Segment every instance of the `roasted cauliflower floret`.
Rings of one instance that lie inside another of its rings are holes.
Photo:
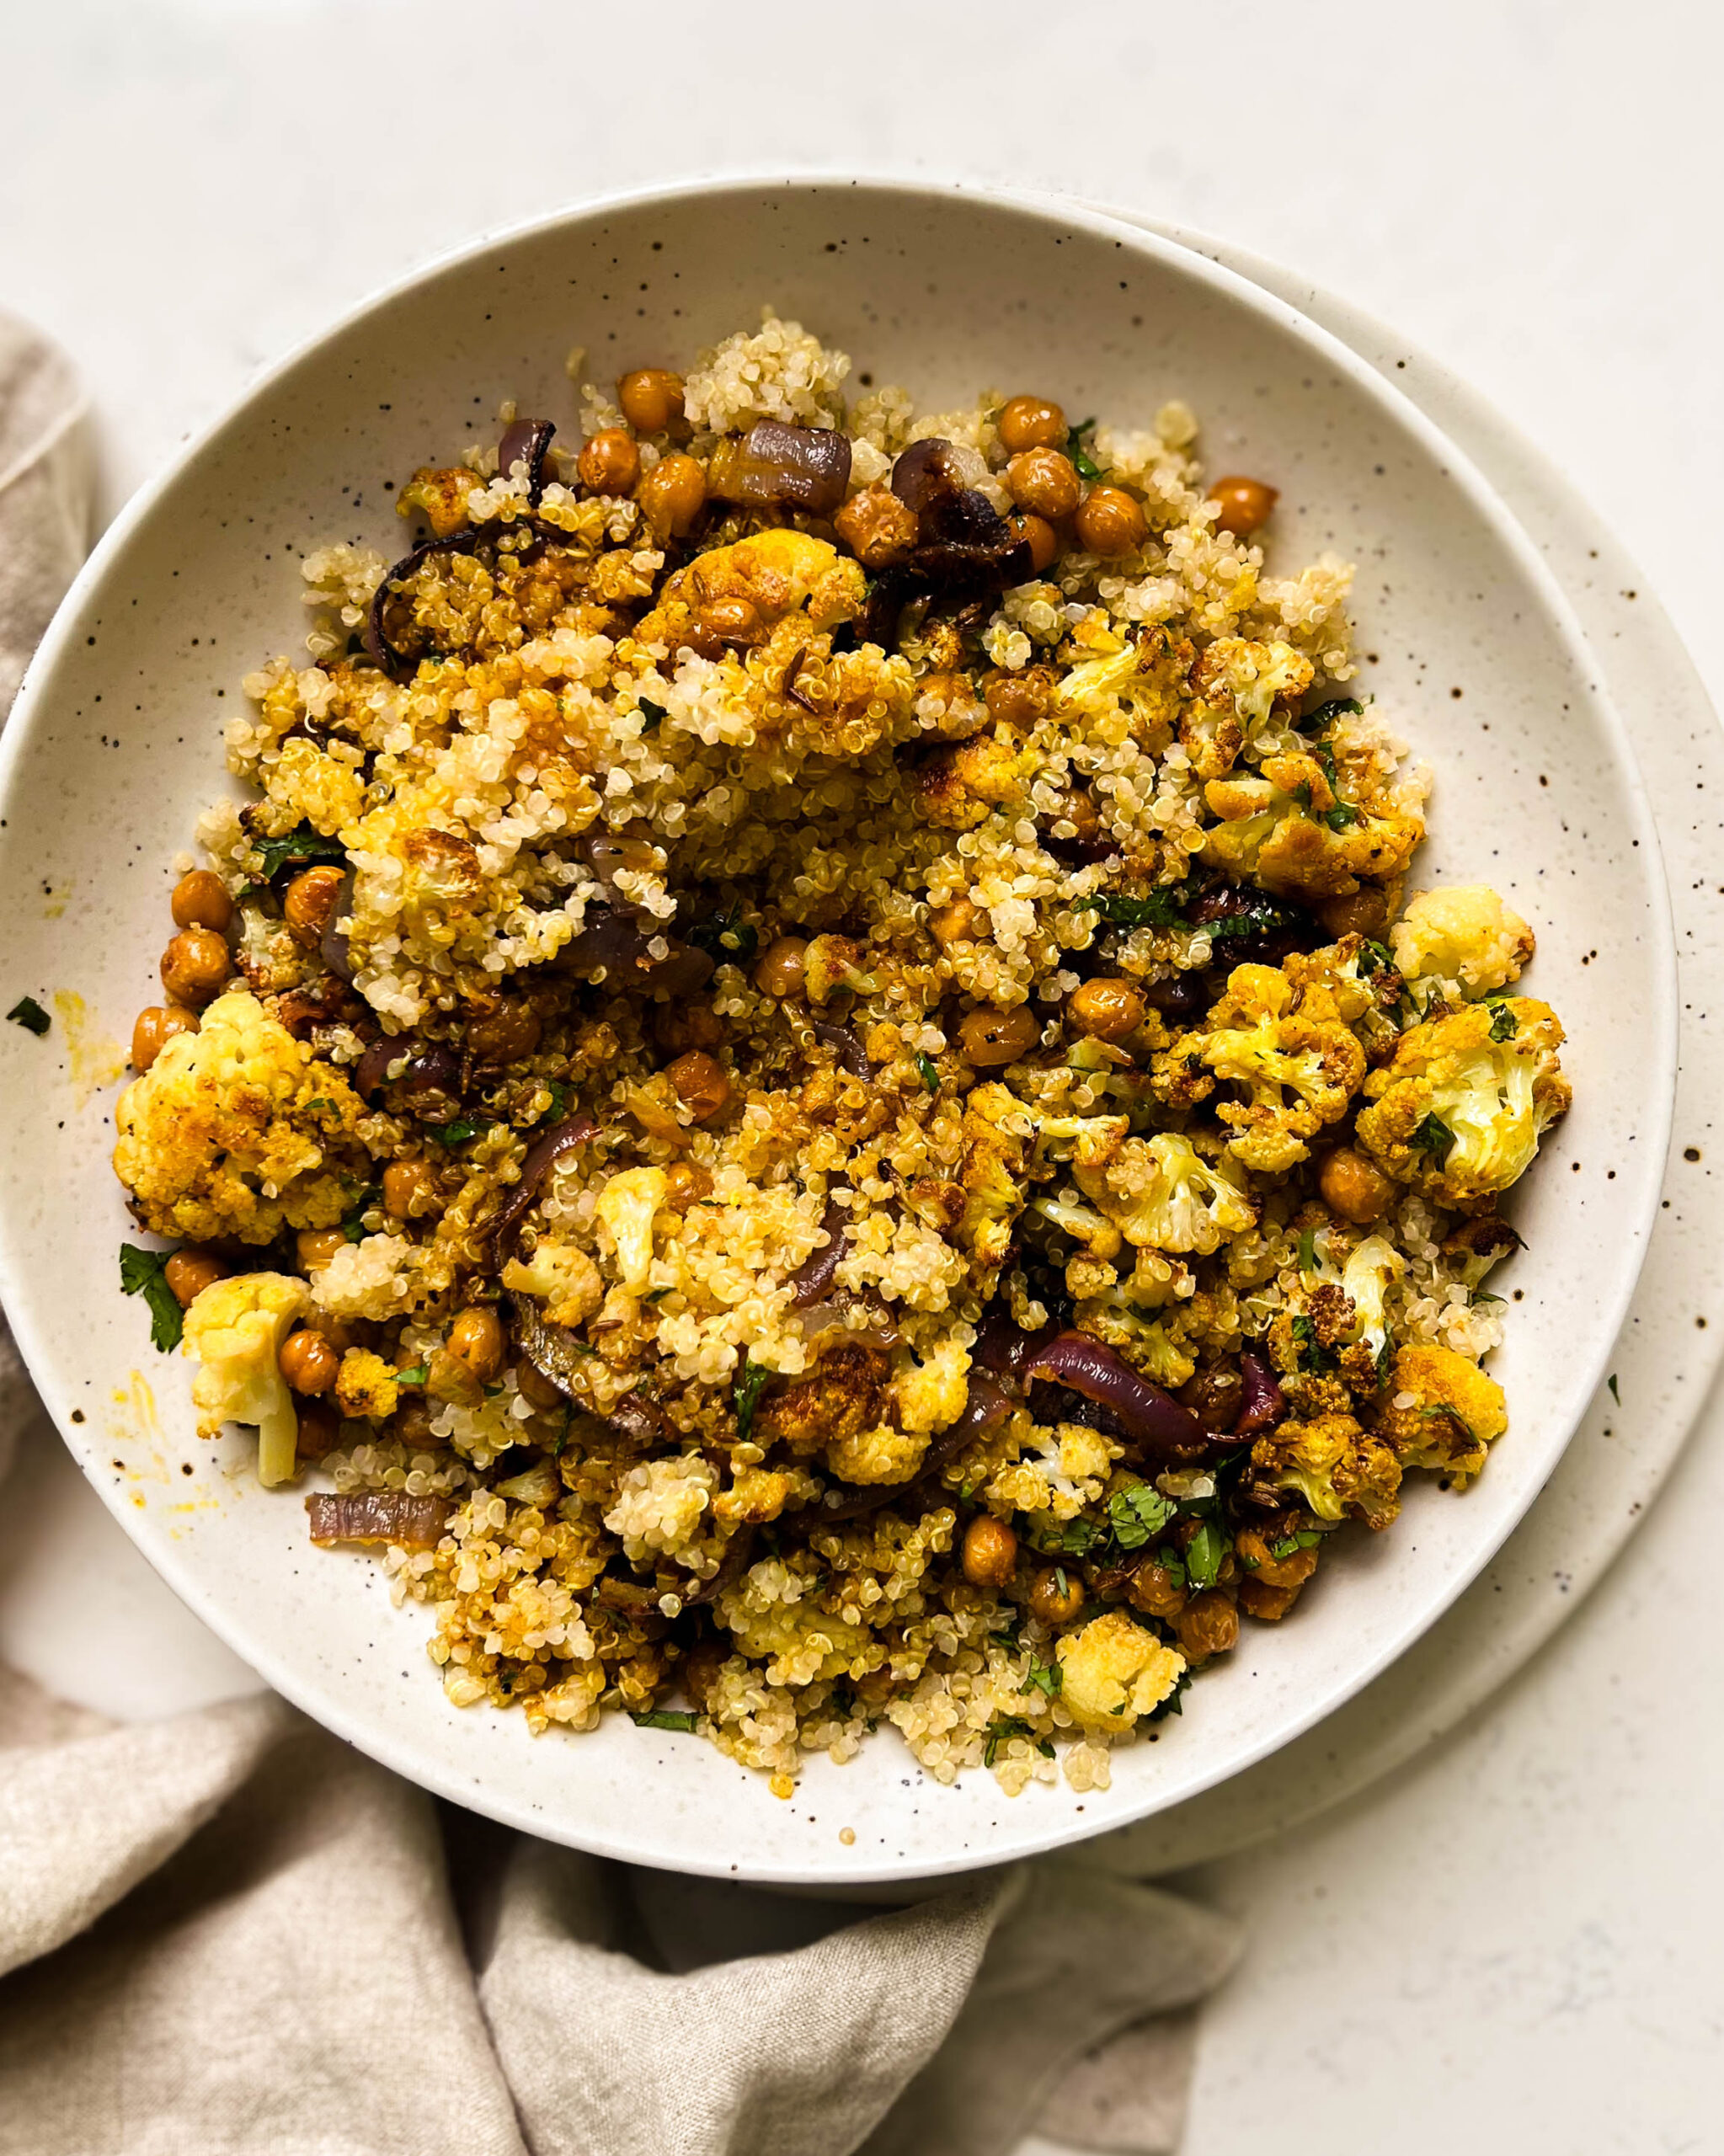
[[[1281,1173],[1309,1156],[1308,1138],[1342,1115],[1365,1075],[1365,1053],[1326,992],[1316,984],[1300,992],[1284,971],[1249,963],[1235,969],[1204,1030],[1182,1036],[1153,1063],[1156,1089],[1173,1105],[1188,1106],[1207,1097],[1217,1080],[1240,1087],[1246,1099],[1220,1101],[1214,1113],[1234,1132],[1228,1149],[1242,1166],[1269,1173]]]
[[[1496,1380],[1463,1355],[1438,1344],[1419,1342],[1402,1347],[1395,1358],[1387,1403],[1377,1421],[1378,1435],[1394,1446],[1405,1466],[1432,1469],[1463,1482],[1477,1474],[1485,1465],[1487,1447],[1508,1428],[1505,1395]]]
[[[1361,878],[1385,882],[1400,874],[1424,836],[1423,819],[1399,808],[1374,813],[1367,805],[1343,800],[1334,790],[1325,766],[1315,755],[1297,752],[1266,758],[1259,775],[1212,778],[1204,789],[1206,803],[1219,821],[1206,833],[1204,858],[1233,876],[1249,878],[1273,894],[1309,899],[1346,895],[1357,889]]]
[[[1468,997],[1477,997],[1515,981],[1535,953],[1535,938],[1529,925],[1489,887],[1478,885],[1451,887],[1415,894],[1390,936],[1396,968],[1406,979],[1454,982]]]
[[[910,1481],[920,1466],[930,1443],[928,1433],[908,1433],[883,1423],[851,1436],[835,1438],[826,1447],[825,1458],[831,1472],[846,1481],[862,1485],[895,1485]]]
[[[955,1230],[957,1241],[985,1268],[1002,1263],[1011,1242],[1012,1225],[1024,1204],[1029,1150],[1029,1121],[1022,1105],[1005,1086],[991,1081],[976,1086],[966,1100],[963,1118],[963,1150],[958,1179],[964,1193],[964,1208]]]
[[[1165,1132],[1149,1139],[1126,1139],[1113,1161],[1097,1166],[1076,1166],[1074,1171],[1079,1186],[1132,1245],[1175,1252],[1212,1253],[1224,1240],[1252,1226],[1257,1215],[1257,1203],[1224,1170],[1209,1166],[1185,1137]]]
[[[549,1323],[567,1329],[579,1329],[600,1306],[606,1292],[601,1273],[591,1257],[574,1245],[542,1236],[529,1261],[512,1258],[506,1262],[500,1276],[501,1284],[509,1290],[536,1296],[546,1304],[545,1316]]]
[[[923,758],[915,771],[916,803],[929,822],[941,828],[963,831],[981,823],[995,810],[1022,804],[1040,760],[1038,754],[1029,748],[992,734],[979,734],[967,740],[944,744]]]
[[[1358,1140],[1386,1171],[1441,1203],[1464,1210],[1483,1210],[1530,1166],[1544,1131],[1566,1112],[1572,1097],[1556,1054],[1564,1037],[1560,1023],[1546,1004],[1528,998],[1508,998],[1457,1010],[1415,1026],[1401,1037],[1391,1063],[1367,1079],[1364,1091],[1369,1103],[1356,1122]]]
[[[191,1391],[200,1437],[215,1437],[227,1422],[254,1425],[259,1428],[258,1472],[260,1482],[271,1486],[291,1480],[295,1471],[297,1421],[292,1395],[279,1368],[279,1354],[286,1338],[310,1308],[311,1296],[304,1281],[276,1273],[254,1273],[216,1281],[199,1294],[184,1313],[182,1351],[198,1362]]]
[[[1063,1635],[1055,1644],[1061,1670],[1060,1698],[1082,1727],[1108,1732],[1124,1732],[1168,1696],[1185,1668],[1183,1657],[1121,1611],[1113,1610],[1093,1620],[1075,1634]]]
[[[1181,716],[1179,734],[1197,776],[1206,781],[1224,776],[1262,730],[1278,707],[1284,712],[1294,707],[1311,685],[1315,672],[1311,661],[1284,641],[1261,642],[1236,637],[1221,637],[1206,647],[1191,669],[1191,686],[1195,700]]]
[[[640,643],[683,642],[693,615],[720,600],[739,599],[749,603],[768,627],[801,611],[813,631],[825,630],[857,613],[865,600],[867,579],[860,564],[841,552],[829,542],[789,527],[778,526],[700,555],[666,582],[654,608],[634,632]]]
[[[906,1433],[928,1434],[947,1428],[963,1413],[969,1396],[968,1373],[971,1361],[970,1351],[953,1334],[940,1339],[920,1362],[904,1351],[891,1378],[889,1389],[895,1422]]]
[[[365,1108],[344,1075],[325,1065],[311,1070],[309,1053],[247,992],[225,994],[205,1010],[199,1032],[172,1038],[149,1070],[125,1090],[117,1103],[115,1166],[142,1225],[163,1236],[204,1242],[232,1236],[249,1244],[268,1244],[282,1230],[332,1227],[350,1210],[370,1166],[355,1132]]]
[[[1406,1272],[1406,1260],[1382,1235],[1372,1235],[1362,1240],[1347,1258],[1342,1270],[1341,1287],[1353,1305],[1355,1353],[1361,1349],[1372,1379],[1387,1341],[1388,1327],[1384,1303],[1388,1289]]]
[[[598,1193],[595,1205],[599,1220],[612,1241],[620,1289],[626,1294],[637,1295],[645,1291],[649,1281],[654,1253],[654,1225],[669,1187],[665,1171],[654,1166],[624,1170],[609,1177]]]
[[[1402,1464],[1396,1450],[1380,1437],[1363,1428],[1351,1415],[1337,1412],[1285,1421],[1256,1441],[1252,1454],[1252,1477],[1273,1488],[1296,1492],[1316,1518],[1331,1522],[1349,1516],[1362,1518],[1374,1529],[1388,1526],[1398,1510]]]

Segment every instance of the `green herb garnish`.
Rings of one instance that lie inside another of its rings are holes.
[[[1185,1568],[1189,1584],[1197,1589],[1206,1589],[1214,1585],[1223,1560],[1230,1545],[1220,1527],[1213,1520],[1204,1520],[1185,1549]]]
[[[351,1210],[339,1223],[343,1233],[350,1242],[357,1243],[363,1240],[366,1231],[363,1225],[363,1215],[382,1198],[381,1184],[368,1184],[362,1188]]]
[[[127,1296],[142,1293],[152,1315],[151,1342],[159,1352],[170,1353],[179,1346],[183,1332],[183,1311],[178,1299],[167,1281],[165,1269],[168,1254],[123,1244],[119,1253],[121,1289]]]
[[[1316,1547],[1322,1540],[1321,1534],[1315,1530],[1300,1530],[1278,1541],[1270,1546],[1269,1554],[1273,1560],[1282,1561],[1294,1555],[1299,1550]]]
[[[1489,1037],[1493,1043],[1506,1043],[1513,1038],[1517,1030],[1515,1015],[1506,1001],[1495,1003],[1492,1011]]]
[[[1075,902],[1082,907],[1095,910],[1111,924],[1129,927],[1184,926],[1183,908],[1188,897],[1188,886],[1183,884],[1156,889],[1142,899],[1117,894],[1097,895]]]
[[[252,839],[250,851],[264,862],[263,877],[265,883],[272,882],[280,871],[287,865],[318,862],[346,862],[346,854],[338,841],[320,834],[308,823],[280,837]]]
[[[1065,446],[1065,454],[1081,478],[1092,483],[1102,477],[1102,470],[1090,453],[1085,437],[1092,433],[1097,422],[1092,417],[1070,428]]]
[[[39,1037],[45,1035],[51,1027],[51,1021],[46,1011],[30,996],[24,995],[6,1015],[8,1020],[19,1024]]]
[[[698,1718],[693,1711],[658,1709],[645,1712],[632,1714],[631,1718],[637,1726],[687,1733],[697,1733]]]
[[[1380,973],[1394,969],[1393,953],[1387,946],[1374,939],[1366,939],[1360,949],[1358,963],[1360,973],[1369,978],[1374,978]]]
[[[665,708],[649,700],[642,698],[638,701],[637,709],[643,714],[642,733],[651,733],[665,715]]]
[[[1377,1390],[1385,1390],[1392,1372],[1394,1359],[1393,1341],[1386,1335],[1375,1358],[1374,1366]]]
[[[1049,1546],[1074,1556],[1084,1556],[1102,1538],[1103,1530],[1092,1523],[1079,1518],[1065,1523]]]
[[[480,1134],[486,1126],[481,1123],[465,1118],[458,1118],[443,1126],[430,1129],[428,1134],[438,1142],[451,1149],[466,1143]]]
[[[1032,1737],[1033,1734],[1031,1726],[1018,1717],[1000,1717],[990,1725],[984,1757],[984,1766],[992,1768],[1001,1743],[1012,1737]],[[1047,1739],[1038,1739],[1035,1748],[1048,1757],[1054,1757],[1054,1748]]]
[[[749,1438],[760,1394],[771,1373],[768,1367],[754,1362],[745,1354],[741,1374],[732,1393],[737,1417],[739,1442],[745,1442]]]
[[[1303,716],[1297,723],[1300,730],[1320,736],[1328,731],[1342,715],[1362,715],[1364,706],[1358,699],[1339,698],[1327,701]]]
[[[739,907],[733,905],[729,910],[695,924],[688,931],[688,941],[719,963],[731,962],[745,965],[755,956],[759,947],[758,931],[742,919]]]
[[[937,1068],[932,1059],[925,1054],[918,1052],[915,1056],[914,1060],[923,1085],[930,1094],[937,1094],[939,1089],[940,1078]]]
[[[1061,1690],[1063,1684],[1063,1668],[1056,1662],[1046,1664],[1033,1662],[1026,1679],[1028,1685],[1051,1698]]]
[[[1309,1273],[1316,1269],[1316,1259],[1315,1246],[1316,1229],[1308,1229],[1300,1234],[1298,1241],[1298,1262],[1301,1273]]]
[[[1124,1550],[1139,1549],[1164,1529],[1175,1514],[1176,1505],[1147,1483],[1115,1492],[1108,1500],[1108,1512],[1114,1535]]]
[[[1186,1669],[1182,1671],[1171,1691],[1145,1718],[1148,1722],[1156,1722],[1172,1716],[1182,1716],[1182,1698],[1193,1681],[1191,1671]]]
[[[1455,1143],[1455,1135],[1452,1129],[1433,1113],[1428,1113],[1410,1133],[1409,1143],[1430,1155],[1439,1168],[1445,1163]]]
[[[424,1385],[428,1376],[428,1365],[422,1363],[396,1371],[395,1382],[399,1385],[416,1386]]]
[[[1290,1321],[1291,1333],[1300,1351],[1300,1365],[1310,1374],[1320,1374],[1332,1367],[1333,1358],[1318,1342],[1314,1322],[1308,1314],[1301,1313],[1294,1316]]]
[[[1183,1589],[1187,1584],[1187,1568],[1180,1553],[1171,1545],[1164,1545],[1156,1550],[1155,1561],[1166,1572],[1173,1588]]]

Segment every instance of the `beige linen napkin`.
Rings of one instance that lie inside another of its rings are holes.
[[[1238,1950],[1228,1921],[1163,1892],[1053,1862],[985,1876],[909,1907],[878,1913],[618,1866],[510,1833],[435,1802],[266,1695],[142,1726],[110,1723],[0,1670],[0,2156],[1005,2156],[1029,2126],[1072,2147],[1158,2153],[1177,2148],[1194,2031],[1191,2009],[1225,1973]],[[63,360],[0,316],[0,715],[84,543],[89,467],[80,392]],[[13,1436],[57,1443],[0,1327],[0,1473]]]

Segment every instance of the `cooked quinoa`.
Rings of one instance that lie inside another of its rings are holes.
[[[127,1248],[124,1282],[195,1358],[200,1431],[254,1423],[265,1482],[306,1485],[312,1538],[377,1550],[398,1598],[424,1604],[446,1697],[584,1732],[611,1708],[703,1736],[788,1792],[810,1751],[846,1758],[889,1723],[931,1774],[1106,1786],[1112,1748],[1141,1737],[1251,1621],[1281,1620],[1351,1522],[1387,1528],[1412,1470],[1464,1486],[1507,1425],[1502,1391],[1480,1365],[1502,1333],[1486,1273],[1519,1241],[1497,1209],[1568,1101],[1555,1014],[1512,990],[1534,949],[1528,925],[1482,887],[1402,895],[1429,785],[1384,712],[1356,694],[1345,563],[1269,572],[1274,489],[1240,474],[1204,482],[1194,414],[1169,400],[1146,431],[1089,422],[1027,393],[931,415],[896,387],[855,395],[848,358],[771,312],[675,375],[654,369],[583,390],[579,451],[505,407],[499,446],[417,472],[398,498],[419,541],[403,561],[343,543],[307,557],[309,664],[281,656],[249,676],[226,748],[250,797],[211,808],[175,891],[163,1003],[140,1017],[115,1162],[140,1226],[175,1247]]]

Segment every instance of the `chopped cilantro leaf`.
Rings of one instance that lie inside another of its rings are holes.
[[[665,715],[665,708],[643,697],[638,700],[637,707],[643,716],[642,733],[650,733]]]
[[[350,1242],[357,1243],[363,1240],[366,1231],[363,1224],[363,1216],[382,1197],[382,1186],[378,1184],[367,1184],[360,1190],[350,1211],[339,1224],[343,1233]]]
[[[1394,962],[1392,952],[1387,946],[1374,939],[1366,939],[1361,947],[1358,958],[1358,969],[1366,978],[1373,978],[1379,974],[1393,969]]]
[[[697,1733],[699,1717],[692,1711],[658,1709],[649,1711],[632,1714],[632,1719],[637,1726],[687,1733]]]
[[[1607,1384],[1614,1399],[1620,1407],[1620,1399],[1617,1374],[1613,1372],[1607,1377]]]
[[[1185,1554],[1185,1566],[1188,1582],[1193,1588],[1204,1589],[1214,1586],[1222,1561],[1230,1545],[1223,1529],[1213,1520],[1204,1520],[1188,1544]]]
[[[465,1118],[459,1118],[443,1126],[430,1128],[429,1134],[446,1147],[452,1148],[466,1143],[479,1134],[486,1126],[481,1123]]]
[[[1145,1716],[1147,1721],[1153,1723],[1172,1716],[1182,1716],[1182,1698],[1193,1681],[1191,1671],[1186,1669],[1182,1671],[1170,1693]]]
[[[566,1448],[571,1431],[574,1411],[573,1404],[565,1406],[562,1427],[549,1449],[552,1459],[559,1458]]]
[[[318,862],[346,862],[345,851],[337,841],[322,835],[308,822],[281,837],[252,839],[250,851],[264,862],[263,878],[270,883],[285,866]]]
[[[1115,1492],[1108,1500],[1108,1512],[1115,1538],[1124,1550],[1140,1549],[1166,1527],[1175,1513],[1175,1504],[1147,1483]]]
[[[6,1015],[8,1020],[21,1026],[39,1037],[46,1034],[52,1022],[45,1011],[30,996],[24,995]]]
[[[1481,1304],[1502,1303],[1503,1298],[1492,1292],[1479,1289],[1470,1290],[1468,1302],[1470,1307],[1476,1307]]]
[[[932,1059],[925,1054],[918,1052],[915,1057],[915,1065],[924,1086],[931,1095],[938,1092],[940,1083],[938,1070]]]
[[[709,954],[718,963],[732,963],[745,965],[758,953],[759,938],[757,931],[742,920],[739,908],[734,905],[723,914],[713,915],[694,925],[689,931],[688,942]]]
[[[1359,811],[1351,804],[1337,800],[1326,814],[1324,819],[1331,831],[1338,832],[1356,825],[1359,819]]]
[[[1410,1144],[1430,1154],[1438,1167],[1444,1164],[1455,1142],[1454,1131],[1433,1113],[1428,1113],[1414,1128],[1410,1134]]]
[[[1096,895],[1077,902],[1080,905],[1096,911],[1112,924],[1130,927],[1183,926],[1183,909],[1188,895],[1188,887],[1182,884],[1159,889],[1140,899],[1117,894]]]
[[[423,1385],[428,1378],[428,1365],[423,1363],[396,1371],[395,1380],[398,1385]]]
[[[1045,1664],[1033,1662],[1026,1680],[1030,1686],[1050,1698],[1060,1691],[1063,1684],[1063,1668],[1057,1662]]]
[[[142,1293],[152,1315],[151,1342],[159,1352],[170,1353],[179,1346],[183,1331],[183,1312],[179,1300],[167,1280],[165,1268],[168,1253],[160,1253],[122,1243],[120,1252],[120,1267],[122,1291],[128,1296]]]
[[[1170,1545],[1164,1545],[1156,1550],[1156,1561],[1168,1575],[1172,1584],[1176,1589],[1183,1589],[1187,1583],[1187,1572],[1184,1561],[1177,1550]]]
[[[1094,1524],[1079,1518],[1067,1522],[1055,1536],[1050,1546],[1070,1555],[1081,1556],[1088,1552],[1102,1537],[1103,1531]]]
[[[1091,434],[1097,422],[1092,418],[1076,424],[1069,430],[1065,447],[1065,454],[1081,478],[1092,483],[1102,477],[1102,470],[1090,453],[1085,437]]]
[[[1310,1374],[1321,1374],[1332,1366],[1332,1358],[1317,1340],[1314,1322],[1308,1314],[1301,1313],[1294,1316],[1290,1322],[1290,1331],[1300,1350],[1300,1360],[1302,1368]]]
[[[566,1118],[574,1089],[563,1081],[548,1079],[544,1081],[551,1097],[551,1105],[545,1119],[549,1123],[559,1123]]]
[[[1385,1389],[1391,1374],[1395,1358],[1392,1341],[1386,1334],[1375,1358],[1374,1366],[1377,1390]]]
[[[1515,1015],[1507,1001],[1499,1001],[1494,1004],[1490,1027],[1490,1038],[1492,1042],[1501,1043],[1513,1039],[1516,1031]]]
[[[1304,1274],[1316,1270],[1315,1229],[1308,1229],[1300,1234],[1298,1242],[1298,1256],[1300,1270]]]
[[[1358,699],[1338,698],[1328,700],[1302,717],[1297,723],[1300,730],[1318,736],[1326,734],[1341,715],[1360,715],[1364,707]]]
[[[739,1441],[746,1442],[750,1435],[756,1406],[761,1392],[771,1372],[766,1366],[755,1363],[745,1354],[741,1375],[732,1393],[737,1417]]]

